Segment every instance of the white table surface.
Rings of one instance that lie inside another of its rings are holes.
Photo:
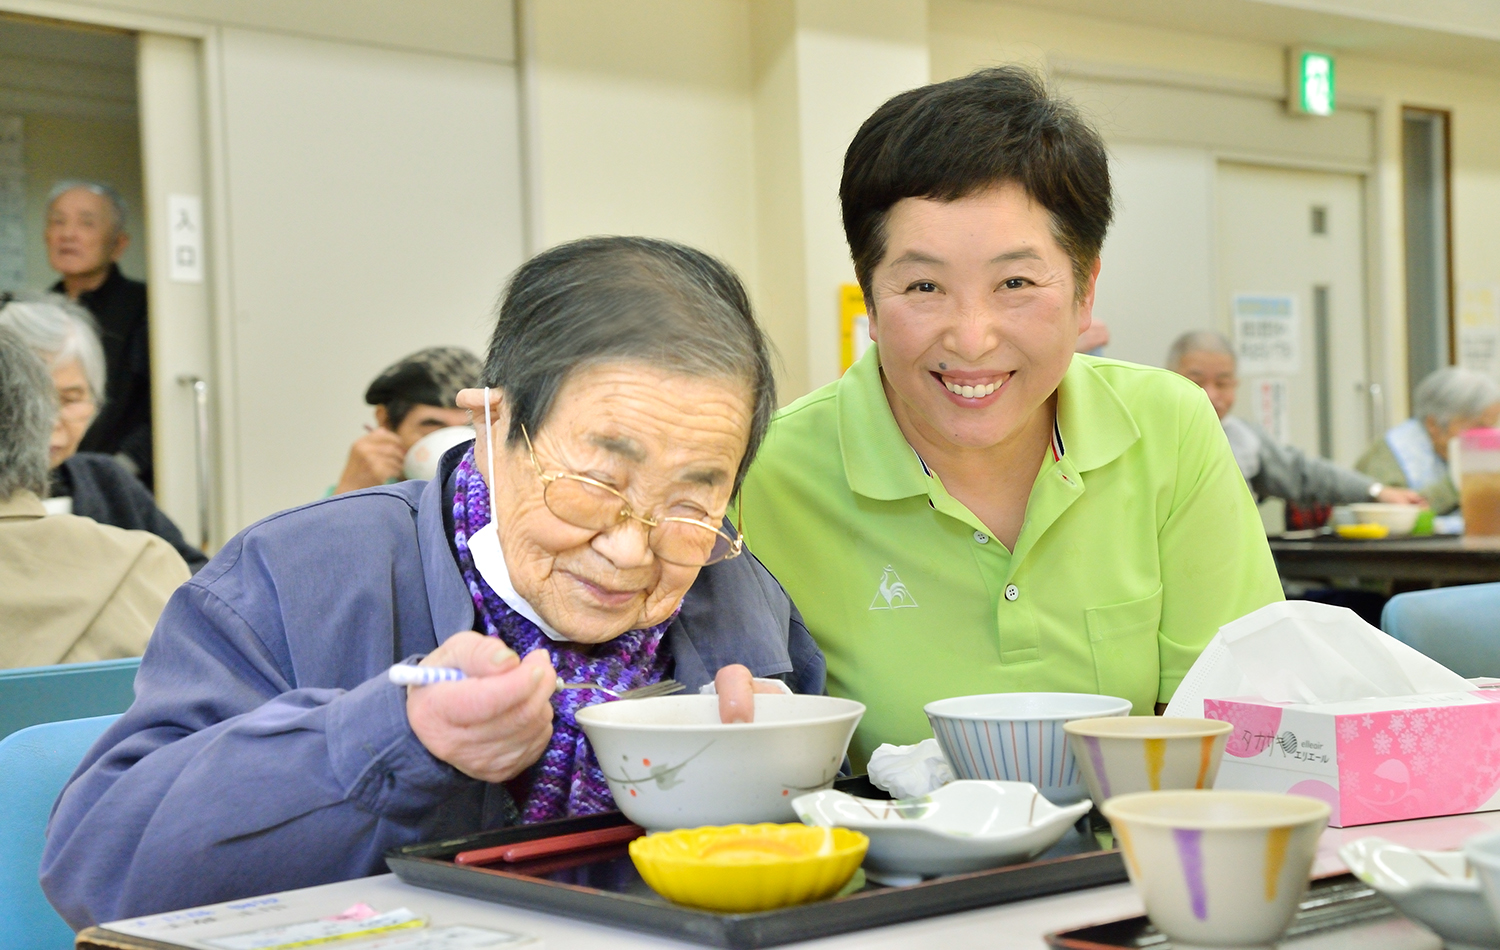
[[[817,950],[890,950],[935,946],[944,950],[1037,950],[1047,933],[1142,914],[1143,908],[1130,885],[1120,884],[856,932],[787,946]],[[389,874],[290,892],[303,906],[317,906],[322,914],[333,915],[360,901],[384,912],[401,906],[429,916],[433,927],[464,924],[521,932],[540,938],[548,949],[686,947],[697,945],[410,886]],[[1408,846],[1432,850],[1456,849],[1468,836],[1500,828],[1500,811],[1325,831],[1313,873],[1320,875],[1346,870],[1335,852],[1345,842],[1374,835]],[[1404,920],[1361,928],[1357,940],[1361,950],[1437,950],[1441,943],[1429,932]],[[1329,937],[1296,941],[1297,950],[1346,947],[1355,934],[1347,929]]]

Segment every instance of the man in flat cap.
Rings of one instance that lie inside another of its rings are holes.
[[[401,480],[406,453],[419,439],[440,428],[469,425],[468,413],[456,407],[455,400],[458,390],[476,385],[481,373],[481,362],[475,354],[459,347],[433,347],[408,355],[380,373],[365,394],[365,402],[375,407],[376,426],[352,445],[346,466],[331,494],[339,494]]]

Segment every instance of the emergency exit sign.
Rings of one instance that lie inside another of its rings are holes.
[[[1303,49],[1293,49],[1289,57],[1288,105],[1293,113],[1323,116],[1332,115],[1336,108],[1335,59],[1329,54]]]

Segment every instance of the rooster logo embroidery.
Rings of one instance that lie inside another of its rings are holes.
[[[884,569],[875,595],[870,606],[870,610],[887,610],[918,607],[917,603],[907,587],[891,565],[887,565]]]

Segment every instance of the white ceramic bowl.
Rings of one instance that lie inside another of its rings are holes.
[[[1148,791],[1212,788],[1229,735],[1233,728],[1231,723],[1206,719],[1144,716],[1075,720],[1063,724],[1093,800],[1102,802],[1116,795]]]
[[[1093,694],[1032,692],[987,694],[952,698],[929,703],[924,707],[939,745],[958,779],[1030,782],[1055,804],[1070,804],[1088,798],[1088,791],[1061,725],[1070,720],[1128,715],[1133,705],[1126,699]]]
[[[1468,862],[1477,872],[1486,904],[1493,922],[1500,919],[1500,832],[1490,832],[1470,838],[1464,842],[1463,853]]]
[[[920,798],[886,801],[858,798],[832,789],[795,798],[793,808],[806,825],[847,828],[863,832],[871,840],[864,866],[879,873],[928,876],[975,871],[1028,860],[1055,844],[1092,805],[1087,800],[1061,808],[1046,800],[1031,783],[958,780]]]
[[[403,465],[403,476],[407,479],[431,479],[435,477],[441,457],[453,447],[475,438],[475,432],[472,426],[451,426],[435,430],[414,443],[407,452]]]
[[[1348,506],[1353,513],[1358,523],[1378,524],[1387,527],[1392,535],[1406,535],[1410,534],[1422,509],[1415,505],[1376,503],[1356,503]]]
[[[827,696],[755,694],[755,721],[725,725],[719,721],[717,696],[692,695],[603,703],[579,711],[576,719],[590,741],[619,809],[633,821],[653,831],[716,825],[796,821],[793,798],[829,787],[839,771],[851,737],[866,707],[855,701]]]
[[[1326,803],[1309,797],[1258,792],[1197,790],[1150,792],[1118,796],[1101,804],[1126,858],[1127,870],[1154,925],[1177,943],[1208,947],[1259,947],[1271,944],[1289,925],[1305,892],[1318,842],[1331,810]]]
[[[1365,837],[1343,845],[1339,850],[1340,857],[1355,876],[1378,891],[1404,914],[1438,933],[1450,948],[1500,946],[1500,934],[1486,904],[1480,881],[1461,852],[1420,851],[1403,847],[1377,837]]]

